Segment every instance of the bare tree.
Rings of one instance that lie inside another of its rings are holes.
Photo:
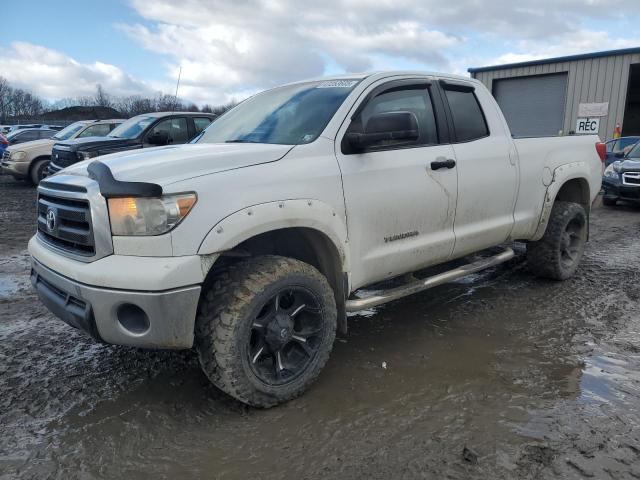
[[[102,107],[111,107],[112,103],[110,97],[104,90],[101,84],[96,84],[96,93],[94,99],[94,105]]]

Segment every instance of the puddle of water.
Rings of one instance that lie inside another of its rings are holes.
[[[13,277],[5,276],[0,276],[0,300],[5,300],[10,298],[14,294],[18,292],[23,286],[23,281]]]

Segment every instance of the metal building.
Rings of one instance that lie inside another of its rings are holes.
[[[515,136],[534,136],[576,133],[598,133],[603,141],[612,138],[617,123],[621,125],[622,135],[640,135],[640,48],[630,48],[517,63],[468,69],[471,76],[483,82],[492,93],[501,107]]]

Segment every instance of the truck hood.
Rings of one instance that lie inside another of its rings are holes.
[[[102,137],[94,136],[92,137],[84,137],[57,142],[55,146],[61,146],[73,151],[85,151],[98,150],[104,148],[108,149],[126,147],[140,144],[140,141],[135,139],[126,139],[115,137]]]
[[[48,146],[49,151],[55,142],[55,140],[49,139],[41,139],[22,143],[14,145],[8,147],[10,151],[28,151],[40,148],[47,148]]]
[[[107,165],[116,179],[123,181],[134,181],[155,183],[164,186],[190,178],[276,161],[284,157],[294,146],[288,145],[254,144],[231,143],[227,144],[190,144],[150,148],[116,153],[77,163],[63,170],[64,174],[71,174],[87,176],[87,167],[93,161],[98,160]]]

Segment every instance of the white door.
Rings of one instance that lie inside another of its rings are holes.
[[[443,93],[450,110],[454,133],[453,141],[458,179],[458,195],[454,228],[456,240],[453,256],[457,257],[492,246],[498,245],[508,239],[514,224],[513,212],[518,182],[515,152],[512,141],[494,113],[487,115],[483,112],[477,97],[486,95],[485,99],[481,99],[483,105],[493,105],[493,100],[489,97],[489,93],[483,90],[476,92],[471,88],[467,89],[445,84]]]
[[[429,88],[425,83],[413,85],[404,82],[400,88],[395,81],[376,88],[349,123],[342,128],[337,138],[336,151],[343,178],[349,240],[353,260],[351,284],[354,289],[369,283],[391,277],[446,260],[451,255],[454,244],[453,224],[456,206],[457,180],[455,168],[432,169],[431,162],[445,162],[454,158],[452,146],[439,144],[432,97]],[[413,112],[418,122],[419,138],[412,142],[385,142],[358,153],[351,153],[343,148],[344,134],[351,132],[362,132],[372,115],[388,112]]]

